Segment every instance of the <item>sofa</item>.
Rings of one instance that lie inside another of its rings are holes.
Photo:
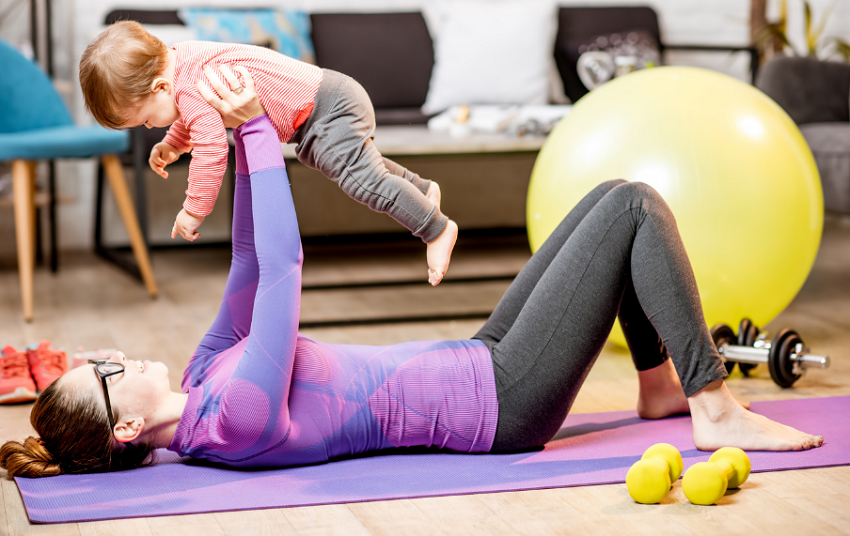
[[[365,87],[374,105],[378,127],[377,142],[393,135],[393,126],[406,126],[425,130],[429,116],[421,111],[428,96],[435,60],[435,45],[422,12],[395,13],[314,13],[310,15],[311,33],[317,65],[349,74]],[[508,151],[446,150],[424,151],[416,150],[390,156],[402,165],[440,183],[443,190],[443,209],[464,229],[522,229],[525,225],[525,194],[537,151],[536,147]],[[553,68],[549,83],[561,89],[561,94],[574,102],[587,92],[575,73],[580,46],[597,35],[640,30],[652,35],[661,51],[672,48],[724,52],[744,51],[753,57],[751,47],[668,46],[663,42],[656,12],[649,7],[631,6],[627,7],[558,7],[552,59]],[[293,160],[288,160],[303,236],[367,234],[402,231],[400,227],[390,219],[351,202],[336,186]],[[171,25],[182,24],[176,11],[116,10],[108,14],[105,23],[129,19],[152,25]],[[127,155],[127,165],[136,164],[138,176],[144,176],[148,151],[153,144],[162,139],[163,131],[138,129],[134,141],[134,157]],[[157,229],[151,234],[154,244],[162,233]],[[140,204],[144,203],[144,193],[140,190]],[[138,206],[144,218],[145,206]],[[757,62],[750,68],[755,72]]]
[[[764,66],[757,82],[757,86],[780,105],[798,125],[813,154],[820,174],[823,190],[825,210],[843,214],[850,214],[850,64],[824,61],[803,57],[776,57]]]
[[[312,35],[318,65],[343,72],[357,79],[366,89],[374,102],[377,124],[426,123],[427,117],[419,110],[425,102],[434,63],[434,45],[422,12],[405,13],[320,13],[311,15]],[[657,13],[652,8],[643,6],[622,7],[562,7],[557,9],[557,28],[553,53],[560,84],[567,99],[574,102],[588,92],[577,75],[576,68],[582,44],[592,41],[596,36],[638,30],[648,33],[657,44],[661,55],[666,50],[710,51],[723,53],[744,52],[750,55],[751,77],[755,80],[758,64],[755,48],[747,46],[669,45],[662,40]]]

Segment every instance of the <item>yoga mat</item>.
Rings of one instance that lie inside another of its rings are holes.
[[[707,459],[710,454],[695,450],[689,415],[652,421],[640,419],[633,410],[613,412],[569,415],[557,436],[540,451],[512,454],[460,454],[432,451],[412,453],[400,450],[309,466],[270,470],[249,471],[221,468],[183,459],[168,451],[160,450],[158,464],[130,471],[84,475],[65,475],[40,479],[16,478],[30,520],[38,524],[325,504],[616,483],[624,483],[627,470],[652,443],[668,442],[680,449],[686,467]],[[779,453],[749,452],[754,472],[774,471],[850,464],[850,396],[752,403],[752,411],[826,439],[822,447],[808,451]]]

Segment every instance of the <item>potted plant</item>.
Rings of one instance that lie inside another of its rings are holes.
[[[850,60],[850,43],[838,37],[824,35],[824,28],[838,0],[829,5],[816,24],[813,18],[812,7],[808,0],[802,0],[803,8],[805,35],[805,47],[801,48],[794,46],[788,38],[787,25],[788,0],[781,0],[779,19],[773,22],[766,21],[755,33],[756,46],[761,50],[784,51],[794,56],[824,59],[831,59],[837,56],[846,61]],[[754,12],[757,4],[760,9],[764,9],[767,3],[763,1],[754,1]]]

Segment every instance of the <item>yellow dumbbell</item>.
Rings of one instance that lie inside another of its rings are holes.
[[[725,447],[718,450],[710,457],[708,462],[699,462],[690,467],[683,478],[682,488],[686,496],[692,503],[700,505],[710,505],[715,503],[726,493],[727,489],[733,489],[738,487],[746,481],[750,473],[751,465],[749,458],[743,450],[733,447]]]
[[[680,453],[674,446],[664,443],[659,443],[648,448],[640,460],[635,463],[629,470],[626,477],[626,481],[628,492],[635,501],[644,504],[651,504],[658,503],[670,490],[674,481],[678,480],[683,468],[683,463]]]

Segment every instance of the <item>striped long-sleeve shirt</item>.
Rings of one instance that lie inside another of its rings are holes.
[[[302,252],[296,216],[281,153],[267,116],[260,116],[235,130],[237,171],[232,262],[219,314],[184,373],[183,388],[189,396],[169,449],[185,455],[240,467],[278,467],[320,462],[336,457],[393,447],[412,446],[435,446],[463,452],[483,452],[492,447],[499,414],[492,360],[486,346],[480,340],[418,341],[386,346],[325,344],[298,334],[300,304]]]
[[[309,116],[313,108],[315,97],[322,79],[322,71],[317,67],[294,59],[265,48],[248,45],[190,41],[175,44],[176,60],[174,75],[175,100],[181,118],[173,124],[163,140],[182,152],[192,149],[187,196],[183,206],[191,214],[206,216],[212,211],[227,164],[228,142],[225,128],[220,115],[199,93],[195,85],[198,80],[208,83],[203,71],[204,67],[219,64],[242,65],[249,71],[255,83],[259,97],[275,128],[279,140],[286,143],[296,130]],[[216,74],[225,82],[218,69],[212,69]]]

